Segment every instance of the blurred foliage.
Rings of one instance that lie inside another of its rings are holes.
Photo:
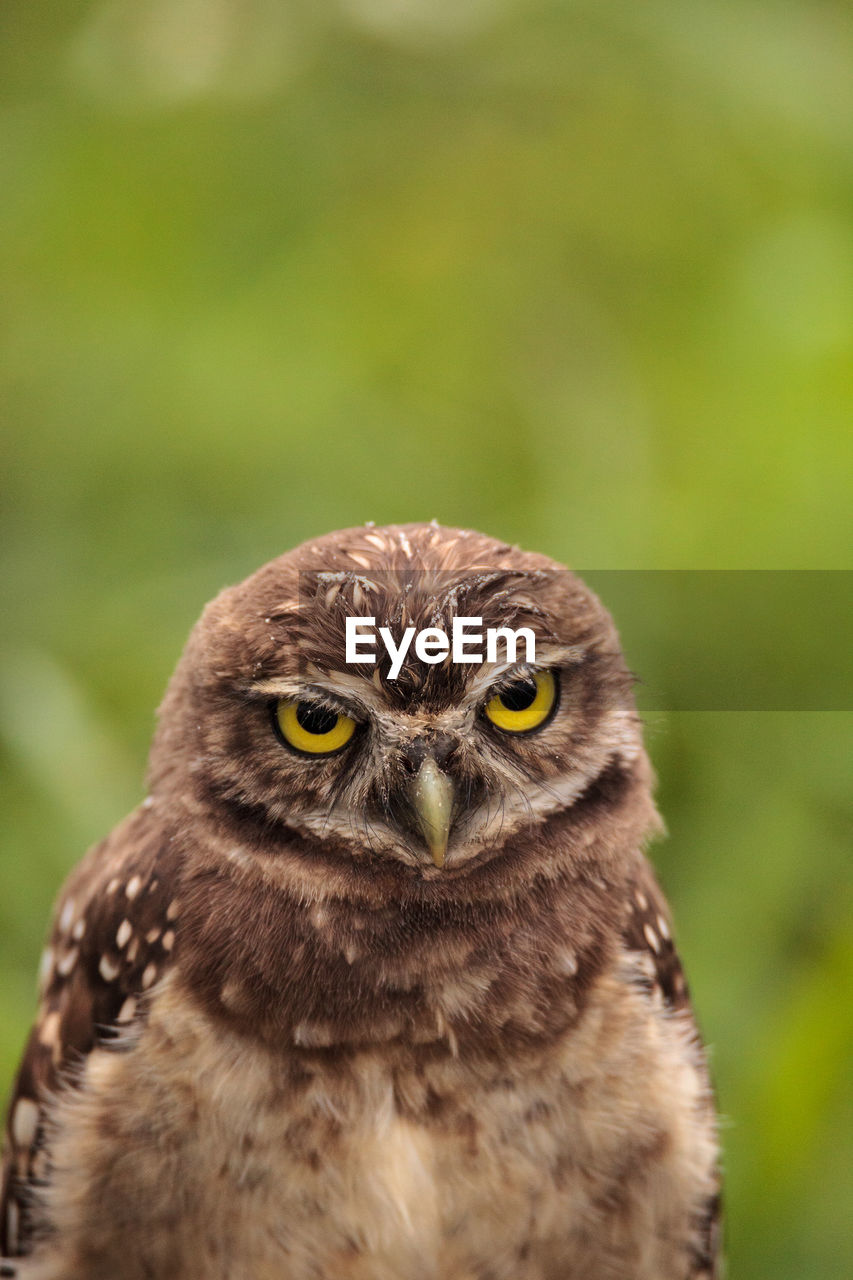
[[[352,523],[429,518],[478,527],[588,569],[849,569],[853,371],[853,9],[841,0],[245,0],[6,0],[0,12],[0,357],[4,493],[0,546],[5,604],[0,725],[4,787],[0,828],[0,1084],[10,1080],[33,1007],[33,975],[51,901],[67,869],[139,796],[152,712],[190,624],[212,592],[307,536]],[[730,1274],[738,1280],[823,1280],[852,1273],[853,921],[849,704],[834,711],[648,711],[649,735],[670,835],[654,852],[671,897],[725,1116]],[[806,616],[777,590],[759,651],[811,680]],[[642,590],[619,598],[630,658],[681,651],[678,610],[650,628]],[[706,667],[727,670],[726,617],[707,619]],[[833,626],[850,620],[849,598],[832,613]]]

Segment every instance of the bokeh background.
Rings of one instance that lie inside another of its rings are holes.
[[[853,931],[850,698],[808,692],[825,659],[808,637],[849,654],[853,365],[853,12],[847,0],[106,0],[4,0],[0,17],[0,378],[3,445],[0,892],[0,1088],[5,1093],[32,1014],[36,961],[52,900],[70,865],[139,798],[153,712],[190,624],[212,593],[303,538],[350,523],[428,518],[478,527],[588,570],[619,620],[632,663],[660,686],[674,664],[689,687],[693,653],[737,691],[727,634],[736,606],[664,612],[636,585],[607,598],[608,570],[824,570],[840,607],[815,620],[779,575],[758,648],[769,671],[797,632],[794,682],[731,711],[702,698],[657,699],[647,717],[669,837],[654,853],[672,902],[725,1118],[729,1272],[734,1280],[821,1280],[853,1274]]]

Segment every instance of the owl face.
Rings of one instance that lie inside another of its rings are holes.
[[[515,834],[569,808],[614,764],[627,765],[642,749],[628,674],[610,617],[577,577],[545,557],[528,554],[475,533],[429,524],[347,530],[299,547],[217,597],[196,627],[168,691],[152,756],[152,785],[187,799],[212,822],[262,832],[265,849],[297,832],[322,843],[324,851],[366,867],[390,860],[422,878],[451,877],[500,851]],[[535,662],[502,646],[487,661],[426,661],[410,647],[396,672],[387,651],[378,646],[374,661],[347,661],[347,618],[373,618],[399,646],[407,628],[451,631],[455,617],[481,618],[483,628],[527,628],[535,634]]]

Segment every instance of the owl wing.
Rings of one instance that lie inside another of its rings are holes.
[[[644,860],[639,863],[631,888],[628,913],[622,936],[623,944],[635,964],[634,979],[648,994],[650,999],[660,1002],[665,1009],[688,1020],[698,1044],[700,1040],[693,1013],[689,989],[679,955],[673,939],[671,917],[666,900],[649,865]],[[718,1186],[716,1193],[700,1206],[695,1221],[695,1242],[688,1280],[716,1280],[720,1263],[721,1194]]]
[[[673,941],[671,918],[666,900],[647,863],[641,863],[632,884],[627,920],[623,930],[623,945],[639,962],[640,982],[651,995],[658,995],[669,1010],[692,1012],[689,990],[678,952]]]
[[[176,939],[177,905],[175,855],[148,801],[93,849],[68,878],[56,906],[49,941],[42,958],[39,1008],[12,1090],[5,1131],[0,1200],[0,1256],[24,1256],[33,1246],[32,1201],[49,1179],[50,1155],[46,1138],[46,1110],[52,1097],[75,1084],[86,1056],[96,1046],[114,1040],[136,1019],[145,1016],[145,994],[170,963]]]

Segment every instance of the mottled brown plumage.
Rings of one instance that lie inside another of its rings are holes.
[[[717,1152],[711,1091],[665,904],[641,850],[659,825],[628,674],[611,619],[581,581],[551,561],[471,532],[427,524],[346,530],[301,546],[215,598],[193,632],[164,699],[149,768],[150,796],[73,872],[60,898],[42,976],[41,1006],[8,1109],[1,1243],[33,1280],[234,1280],[393,1280],[706,1280],[716,1274]],[[532,627],[537,643],[535,670],[520,662],[426,664],[411,653],[394,681],[386,663],[346,664],[343,632],[347,615],[373,616],[397,637],[406,626],[450,628],[454,616],[482,616],[484,626]],[[314,726],[355,721],[351,738],[332,755],[300,754],[283,736],[276,710],[282,699],[312,710]],[[532,697],[537,672],[554,672],[557,701],[541,724],[523,733],[500,730],[483,711],[492,698]],[[450,796],[441,851],[434,850],[416,780],[433,796]]]

